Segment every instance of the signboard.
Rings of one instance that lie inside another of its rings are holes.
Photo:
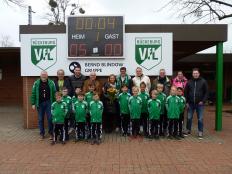
[[[85,17],[79,16],[69,16],[67,20],[68,20],[67,26],[68,26],[67,32],[68,38],[68,57],[71,58],[110,58],[112,57],[123,58],[124,49],[124,23],[123,16],[83,16]]]
[[[62,34],[21,34],[21,76],[39,76],[41,71],[42,70],[46,70],[50,76],[56,76],[57,70],[60,69],[64,69],[66,75],[71,75],[75,65],[80,64],[82,69],[82,74],[89,75],[90,71],[95,71],[98,76],[107,76],[110,74],[119,74],[120,67],[125,66],[130,75],[134,75],[136,67],[141,67],[145,75],[153,76],[158,75],[160,69],[165,68],[167,75],[172,75],[173,49],[173,44],[172,33],[125,33],[125,59],[105,57],[105,59],[99,58],[90,58],[86,59],[82,58],[72,59],[67,59],[67,53],[68,45],[63,43],[68,39],[65,33]]]

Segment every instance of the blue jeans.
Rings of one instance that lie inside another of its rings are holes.
[[[44,122],[45,113],[46,113],[48,125],[48,132],[51,136],[52,134],[53,126],[52,122],[51,109],[51,102],[49,101],[45,101],[41,103],[40,102],[38,109],[37,107],[38,115],[38,122],[40,131],[40,135],[45,135]]]
[[[199,132],[203,132],[203,115],[204,105],[194,104],[196,105],[192,104],[189,104],[188,112],[187,117],[187,124],[186,126],[187,130],[191,131],[192,124],[192,120],[195,109],[196,110],[198,121],[198,130]]]

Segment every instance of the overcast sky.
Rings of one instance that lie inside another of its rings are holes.
[[[173,11],[168,8],[158,12],[156,11],[159,9],[168,1],[166,0],[129,0],[79,0],[86,12],[86,15],[103,15],[108,14],[115,15],[125,15],[125,24],[178,24],[182,23],[182,19],[174,15],[176,11]],[[1,24],[0,31],[0,39],[2,35],[9,35],[14,43],[14,46],[20,46],[19,39],[19,25],[28,25],[28,19],[27,8],[19,8],[15,6],[8,6],[0,0],[0,20]],[[44,19],[47,8],[46,0],[25,0],[25,4],[32,6],[33,11],[37,12],[33,15],[32,22],[34,24],[46,24],[49,22]],[[228,35],[228,42],[224,44],[224,52],[232,52],[232,19],[226,20],[220,23],[229,23],[228,30],[229,31]],[[215,52],[215,48],[211,48],[208,52]]]

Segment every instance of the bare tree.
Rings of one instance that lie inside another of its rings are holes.
[[[1,36],[0,45],[2,47],[10,47],[14,46],[13,40],[12,42],[11,39],[9,35],[3,35]]]
[[[66,21],[65,21],[67,13],[70,12],[70,15],[74,15],[78,9],[81,14],[85,13],[85,12],[81,7],[79,4],[75,3],[74,4],[72,0],[49,0],[48,4],[49,6],[50,12],[46,13],[46,19],[50,20],[49,21],[49,24],[54,25],[61,25],[65,24]]]
[[[193,19],[192,23],[201,22],[207,23],[212,22],[219,20],[219,21],[227,18],[232,18],[232,0],[169,0],[167,4],[166,4],[160,9],[158,10],[162,10],[168,7],[175,8],[177,8],[173,10],[176,12],[177,11],[178,17],[182,17],[184,23],[187,18],[189,19]]]
[[[24,0],[3,0],[3,2],[4,2],[8,5],[15,5],[21,7],[26,7],[25,2],[24,4]]]

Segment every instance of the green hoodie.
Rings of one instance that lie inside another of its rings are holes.
[[[167,97],[166,102],[167,115],[169,119],[179,119],[180,111],[180,98],[178,96],[174,95],[174,96],[171,95]]]
[[[125,92],[126,93],[122,92],[124,93],[120,93],[118,97],[119,104],[120,106],[120,113],[123,114],[129,114],[129,109],[128,102],[131,95],[129,93]]]
[[[147,92],[141,92],[139,95],[139,96],[142,100],[142,104],[141,113],[148,113],[147,104],[148,101],[150,96],[149,95]]]
[[[31,103],[32,105],[36,105],[36,107],[39,107],[39,88],[41,81],[41,79],[39,79],[35,81],[32,88],[31,99]],[[55,100],[55,94],[56,90],[54,82],[52,80],[48,79],[48,83],[50,90],[50,100],[52,104]]]
[[[186,102],[186,100],[184,96],[178,96],[180,99],[180,113],[183,113],[185,108]]]
[[[148,108],[149,116],[149,120],[159,120],[160,118],[161,104],[160,100],[156,99],[149,99],[148,102]]]
[[[161,109],[160,114],[162,114],[160,115],[165,114],[165,106],[166,98],[166,94],[165,94],[162,92],[158,94],[157,99],[159,99],[161,103]]]
[[[86,122],[87,106],[88,105],[86,101],[82,100],[84,101],[81,101],[77,100],[74,104],[74,108],[75,118],[76,122]]]
[[[141,113],[142,103],[142,99],[138,96],[131,96],[129,99],[128,106],[129,104],[129,107],[131,119],[140,119]]]
[[[71,97],[67,95],[68,96],[63,96],[62,99],[62,101],[66,103],[68,111],[67,116],[66,114],[66,118],[69,118],[69,116],[72,110],[72,98]]]
[[[89,109],[90,105],[90,102],[93,101],[93,92],[90,91],[86,93],[85,96],[85,101],[86,101],[88,105],[88,109]],[[89,112],[90,111],[88,111],[88,112]]]
[[[102,123],[103,106],[103,103],[100,101],[94,101],[94,100],[90,102],[90,106],[89,111],[90,109],[90,115],[91,123]]]
[[[51,107],[52,118],[52,122],[55,123],[62,123],[63,125],[64,121],[64,120],[68,110],[67,107],[66,103],[61,101],[62,102],[54,102]]]

